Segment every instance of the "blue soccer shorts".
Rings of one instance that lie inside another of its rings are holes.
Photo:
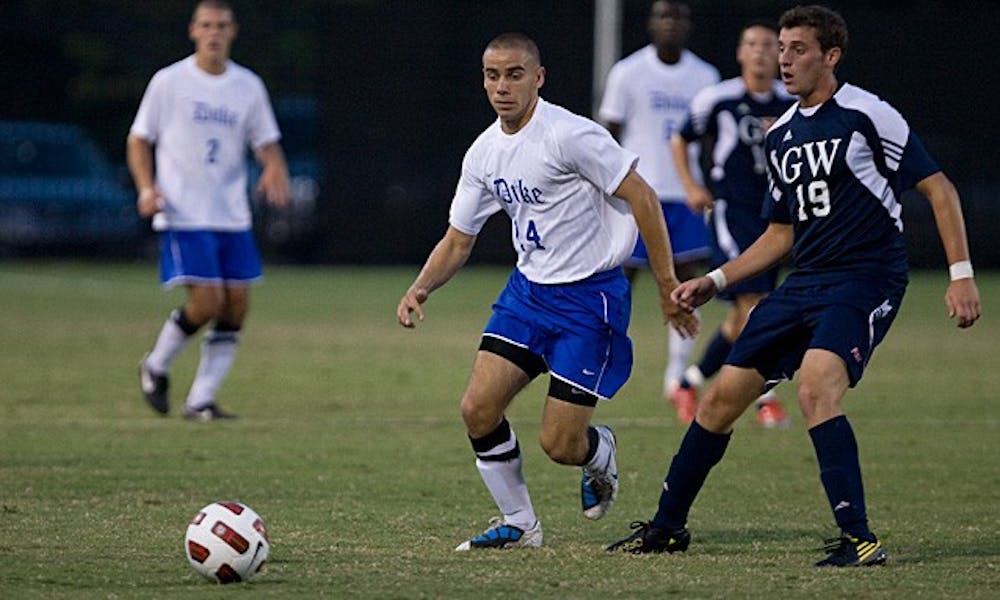
[[[550,395],[575,403],[593,406],[597,399],[609,399],[627,382],[633,363],[632,344],[627,335],[631,310],[631,287],[620,268],[593,275],[578,282],[550,285],[532,283],[517,270],[513,272],[493,307],[493,313],[484,330],[481,349],[493,352],[511,360],[533,377],[547,369],[551,376]],[[581,391],[594,400],[573,397]]]
[[[695,261],[708,258],[712,254],[708,243],[707,229],[703,215],[694,212],[682,201],[661,201],[660,203],[666,224],[675,264]],[[640,234],[630,259],[626,261],[625,265],[633,268],[648,267],[649,262],[648,251]]]
[[[725,363],[736,366],[756,369],[768,382],[769,387],[783,380],[789,380],[800,366],[805,352],[811,348],[825,349],[841,357],[845,363],[851,388],[859,382],[876,346],[882,341],[898,312],[905,290],[905,282],[896,284],[863,279],[855,279],[845,282],[816,285],[783,285],[760,302],[751,313],[746,326],[734,345]]]
[[[742,204],[731,204],[723,199],[716,199],[711,214],[711,221],[709,229],[709,240],[712,250],[712,268],[716,268],[735,258],[755,242],[768,226],[768,221],[760,217],[760,208]],[[739,296],[747,294],[765,294],[774,290],[778,281],[779,268],[775,267],[756,276],[734,284],[719,293],[718,297],[723,300],[733,301]]]
[[[227,232],[200,230],[168,230],[160,233],[160,276],[163,286],[170,287],[181,284],[210,285],[241,285],[253,283],[262,277],[261,260],[251,231]]]

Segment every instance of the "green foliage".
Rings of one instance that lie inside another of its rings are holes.
[[[271,561],[251,584],[214,590],[215,597],[248,592],[269,597],[459,598],[464,597],[583,598],[610,597],[991,597],[1000,585],[1000,472],[996,467],[1000,438],[991,300],[1000,297],[1000,276],[985,272],[978,277],[988,316],[970,331],[957,331],[943,314],[944,273],[916,274],[896,325],[846,406],[858,434],[873,526],[889,547],[890,565],[876,570],[818,571],[811,567],[823,538],[835,533],[800,417],[788,431],[761,431],[748,415],[741,421],[727,457],[713,473],[691,515],[694,543],[686,556],[608,557],[601,548],[626,533],[629,520],[651,517],[666,467],[683,432],[659,398],[664,339],[649,278],[641,279],[635,295],[636,370],[620,397],[599,407],[596,420],[614,425],[619,441],[621,497],[606,519],[592,524],[579,514],[578,470],[551,464],[536,445],[544,383],[535,383],[515,402],[510,415],[525,452],[527,478],[545,529],[546,547],[537,551],[454,554],[454,545],[485,527],[495,509],[476,472],[457,408],[481,327],[507,270],[468,267],[426,303],[427,318],[412,332],[395,325],[394,306],[416,269],[270,269],[258,289],[234,370],[219,401],[242,417],[236,423],[188,423],[176,416],[198,360],[195,344],[182,355],[172,375],[173,415],[155,416],[138,396],[136,367],[170,308],[182,302],[182,292],[159,292],[153,265],[0,263],[0,338],[5,346],[0,367],[0,588],[5,598],[129,597],[178,598],[213,592],[187,565],[182,546],[186,523],[199,507],[219,498],[244,500],[265,518],[273,539]],[[704,309],[706,323],[718,323],[720,306]],[[797,418],[791,387],[778,388]]]

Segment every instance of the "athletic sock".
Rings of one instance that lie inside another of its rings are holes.
[[[164,374],[168,373],[173,362],[177,356],[186,346],[191,337],[199,328],[188,320],[182,308],[173,310],[161,329],[154,346],[145,359],[146,368],[157,374]]]
[[[668,327],[668,359],[664,375],[664,391],[669,391],[672,383],[680,381],[693,353],[695,346],[695,342],[694,338],[685,338],[678,333],[673,327]]]
[[[595,427],[590,426],[587,431],[588,435],[589,449],[584,461],[584,470],[589,473],[593,474],[598,473],[603,473],[608,464],[612,450],[611,445],[603,440]]]
[[[868,526],[857,444],[852,428],[845,415],[841,415],[813,427],[809,431],[815,450],[820,470],[820,477],[837,524],[843,532],[857,538],[871,541],[875,539]]]
[[[722,459],[732,434],[718,434],[710,432],[694,421],[690,426],[677,453],[673,458],[661,492],[658,510],[652,521],[655,527],[668,531],[675,531],[685,527],[690,508],[704,483],[712,467]]]
[[[710,378],[720,370],[732,348],[732,344],[723,334],[721,330],[717,330],[706,347],[701,360],[698,366],[700,371],[704,378]]]
[[[505,417],[494,431],[480,438],[470,439],[476,458],[476,465],[485,484],[502,514],[506,523],[528,530],[536,524],[537,518],[533,509],[523,473],[523,464],[521,451],[515,435]]]
[[[186,401],[187,408],[194,410],[200,410],[214,403],[217,392],[228,374],[234,361],[239,338],[239,332],[238,327],[219,322],[204,338],[201,348],[201,355],[197,372]]]

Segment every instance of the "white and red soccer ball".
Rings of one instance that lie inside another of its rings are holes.
[[[244,504],[233,501],[219,501],[204,507],[195,516],[187,528],[185,547],[187,557],[192,567],[200,574],[210,580],[223,584],[247,581],[261,569],[269,554],[270,544],[265,524],[257,513]]]

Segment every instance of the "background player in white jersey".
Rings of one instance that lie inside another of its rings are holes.
[[[127,140],[127,161],[137,190],[139,215],[153,218],[153,228],[160,232],[160,274],[165,287],[183,283],[187,290],[186,303],[167,318],[153,348],[140,363],[140,387],[150,406],[160,414],[168,413],[168,373],[174,359],[200,327],[213,323],[202,344],[200,363],[185,404],[185,417],[206,420],[233,417],[219,408],[214,399],[234,360],[239,334],[248,310],[249,284],[261,277],[260,259],[251,230],[251,216],[247,195],[247,151],[248,145],[263,168],[256,190],[277,207],[285,206],[290,198],[287,165],[279,141],[280,135],[264,84],[257,75],[229,59],[231,45],[238,32],[233,11],[227,2],[207,0],[197,3],[188,31],[195,46],[194,54],[155,73],[146,90]]]
[[[696,318],[678,309],[668,296],[677,283],[670,253],[670,243],[655,193],[635,171],[636,155],[621,148],[603,127],[538,97],[546,75],[536,44],[524,34],[505,33],[489,42],[482,57],[485,92],[499,119],[479,136],[466,153],[450,213],[449,227],[398,304],[397,318],[402,327],[414,327],[411,312],[423,320],[422,306],[429,294],[447,282],[469,257],[477,236],[488,217],[503,209],[510,218],[517,266],[500,295],[485,329],[460,408],[475,455],[477,467],[501,514],[484,533],[459,545],[455,550],[541,546],[543,534],[524,481],[520,446],[504,412],[517,393],[539,374],[550,371],[550,383],[542,414],[540,445],[556,463],[582,466],[581,499],[585,517],[600,519],[615,500],[618,485],[614,437],[609,427],[589,425],[598,400],[610,398],[627,380],[632,364],[631,343],[626,334],[630,315],[630,287],[620,267],[633,248],[638,230],[647,238],[652,272],[658,287],[663,318],[689,336],[697,327]]]
[[[690,210],[685,203],[685,191],[676,172],[670,152],[670,137],[682,125],[691,101],[701,89],[720,80],[719,71],[686,48],[691,25],[690,9],[684,2],[658,0],[651,5],[648,26],[651,43],[619,61],[610,69],[599,113],[600,118],[623,147],[636,153],[640,159],[638,171],[656,192],[666,221],[679,277],[682,282],[696,275],[700,263],[710,255],[703,216]],[[677,404],[672,396],[694,349],[694,339],[684,338],[672,329],[668,334],[668,355],[663,387],[664,398]],[[633,281],[637,268],[647,265],[645,239],[640,237],[632,256],[626,264],[627,275]],[[700,179],[696,158],[697,148],[692,148],[692,175]]]
[[[795,101],[776,78],[778,33],[775,25],[765,21],[753,21],[742,28],[736,54],[742,75],[702,89],[694,99],[686,123],[672,136],[671,147],[678,175],[684,187],[689,207],[698,212],[711,209],[709,237],[713,251],[712,266],[717,267],[739,255],[763,233],[768,223],[761,214],[766,192],[766,164],[763,145],[766,129]],[[674,397],[680,419],[689,424],[694,417],[696,406],[696,389],[720,369],[736,338],[742,330],[751,309],[776,286],[778,270],[776,266],[759,275],[729,288],[718,295],[732,304],[725,320],[708,343],[699,363],[688,367],[680,381]],[[788,424],[788,416],[773,391],[769,390],[757,402],[756,421],[767,428]],[[703,153],[709,157],[711,166],[707,187],[693,176],[689,147],[701,140]]]
[[[668,470],[655,516],[650,522],[635,522],[633,534],[608,547],[609,551],[645,553],[686,551],[692,538],[686,527],[688,514],[711,469],[723,458],[735,421],[767,386],[798,375],[798,400],[817,459],[820,479],[840,535],[826,546],[827,556],[814,564],[818,567],[848,567],[884,564],[888,554],[869,526],[857,441],[841,404],[847,391],[859,382],[877,345],[883,340],[899,310],[909,277],[900,200],[903,192],[914,187],[930,201],[952,276],[945,295],[947,311],[961,329],[971,327],[980,316],[980,303],[970,258],[959,195],[902,116],[874,94],[838,80],[835,73],[847,43],[847,25],[838,13],[814,4],[785,11],[780,20],[779,58],[782,80],[799,101],[771,126],[764,141],[768,162],[768,198],[764,206],[770,223],[764,234],[740,256],[706,275],[679,285],[673,298],[690,310],[733,283],[751,278],[792,253],[793,270],[779,287],[756,306],[716,380],[709,389]]]

